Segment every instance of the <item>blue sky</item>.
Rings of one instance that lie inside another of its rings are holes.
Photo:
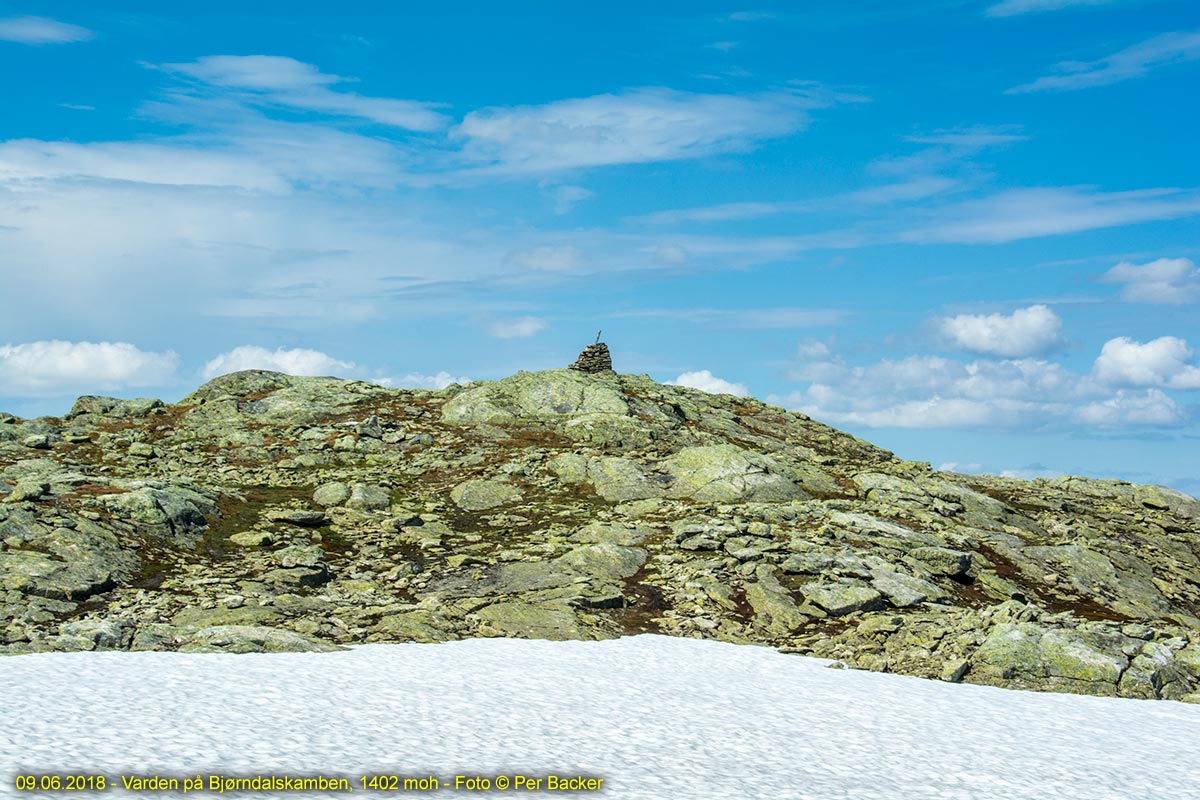
[[[602,328],[618,370],[704,388],[745,393],[798,410],[933,466],[1029,476],[1071,473],[1161,483],[1200,493],[1200,165],[1195,146],[1200,88],[1200,6],[1173,0],[948,0],[944,2],[563,4],[533,3],[352,4],[334,14],[320,3],[36,3],[0,2],[0,384],[0,409],[26,416],[63,413],[81,392],[177,399],[209,376],[249,367],[370,379],[397,386],[430,386],[566,365]]]

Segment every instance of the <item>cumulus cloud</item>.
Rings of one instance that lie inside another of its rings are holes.
[[[0,346],[0,392],[14,396],[47,397],[73,392],[118,391],[130,387],[159,386],[169,383],[174,379],[179,357],[173,352],[146,352],[129,343],[91,342],[73,342],[54,340]]]
[[[730,382],[715,376],[708,370],[684,372],[672,381],[667,381],[666,384],[691,388],[714,394],[728,394],[741,397],[750,397],[750,392],[744,384]]]
[[[278,348],[273,351],[255,345],[243,345],[220,355],[207,362],[202,371],[202,375],[206,380],[228,373],[252,369],[275,371],[298,376],[324,376],[349,377],[360,371],[354,363],[339,360],[319,351],[299,348],[293,349]]]
[[[467,377],[454,377],[446,371],[441,371],[434,375],[429,375],[418,373],[410,373],[398,378],[384,378],[373,381],[382,385],[397,388],[426,389],[441,390],[452,384],[466,385],[472,381]]]
[[[95,34],[87,28],[47,18],[34,16],[22,16],[16,17],[0,18],[0,40],[24,44],[37,45],[69,43],[90,40]]]
[[[493,323],[488,328],[489,332],[493,337],[506,339],[515,338],[526,338],[531,337],[547,327],[547,323],[542,319],[530,316],[507,320],[500,320]]]
[[[955,472],[967,474],[977,474],[983,471],[983,465],[976,463],[944,462],[937,467],[937,470],[943,472]]]
[[[1183,304],[1200,301],[1200,269],[1189,258],[1161,258],[1139,266],[1129,262],[1122,262],[1105,273],[1101,281],[1124,284],[1121,293],[1122,298],[1131,302],[1162,304]]]
[[[1177,389],[1200,389],[1200,368],[1187,364],[1193,354],[1186,341],[1172,336],[1163,336],[1143,344],[1126,337],[1121,337],[1110,340],[1103,345],[1101,353],[1094,363],[1093,372],[1098,379],[1109,384],[1132,386],[1153,386]]]
[[[1069,91],[1110,84],[1147,75],[1153,68],[1200,59],[1200,31],[1163,33],[1096,61],[1086,62],[1068,61],[1055,65],[1054,74],[1041,77],[1032,82],[1011,88],[1005,93],[1012,94],[1046,91]]]
[[[898,360],[884,360],[863,366],[853,366],[813,348],[810,360],[791,371],[788,378],[809,383],[806,388],[767,400],[833,423],[869,427],[1030,429],[1051,425],[1063,427],[1168,426],[1185,424],[1190,420],[1187,411],[1158,388],[1126,389],[1101,380],[1097,375],[1076,373],[1058,364],[1031,358],[1000,360],[983,359],[967,362],[933,356],[913,356]],[[1162,381],[1164,388],[1186,388],[1180,382]]]
[[[702,94],[662,88],[642,88],[619,93],[556,101],[545,105],[485,108],[469,113],[455,130],[455,135],[464,141],[463,154],[487,170],[506,172],[537,172],[606,165],[678,160],[751,149],[757,142],[792,134],[806,126],[810,109],[860,99],[817,90],[774,92],[751,95]]]
[[[975,352],[1006,357],[1022,357],[1046,352],[1062,344],[1061,320],[1048,306],[1037,305],[1015,311],[1011,314],[959,315],[943,319],[940,324],[940,331],[952,344]]]
[[[1189,418],[1182,407],[1159,389],[1150,389],[1142,393],[1119,391],[1113,397],[1086,405],[1079,412],[1080,419],[1087,424],[1103,427],[1112,427],[1128,425],[1165,426],[1184,424]]]
[[[1107,5],[1115,0],[1003,0],[1003,1],[986,9],[985,13],[989,16],[1002,17],[1021,15],[1031,13],[1059,10],[1074,7]]]
[[[329,87],[347,80],[340,76],[323,73],[315,66],[288,57],[265,55],[219,55],[203,57],[193,62],[165,64],[162,69],[189,77],[208,85],[238,92],[241,99],[257,104],[281,106],[327,114],[354,117],[409,130],[425,132],[441,130],[448,125],[448,117],[434,110],[434,104],[402,99],[370,97],[349,92],[335,91]]]

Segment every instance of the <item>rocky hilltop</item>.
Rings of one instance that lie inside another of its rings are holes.
[[[245,371],[217,378],[177,403],[82,396],[66,416],[28,421],[0,414],[0,650],[11,653],[90,649],[213,651],[317,650],[355,643],[446,640],[482,636],[595,639],[644,632],[765,644],[866,669],[1026,689],[1200,701],[1200,501],[1166,488],[1078,478],[1027,481],[936,472],[805,417],[755,401],[659,384],[647,377],[563,369],[432,391],[393,390],[362,382]]]

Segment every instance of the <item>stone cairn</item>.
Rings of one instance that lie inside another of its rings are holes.
[[[576,370],[587,373],[598,373],[612,371],[611,354],[606,344],[599,341],[599,332],[596,342],[584,349],[573,364],[569,365],[569,369]]]

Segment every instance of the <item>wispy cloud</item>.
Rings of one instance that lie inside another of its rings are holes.
[[[1004,1],[988,7],[985,12],[986,16],[1001,17],[1015,16],[1031,13],[1060,10],[1069,8],[1106,5],[1119,0],[1002,0]]]
[[[1122,299],[1131,302],[1178,305],[1200,301],[1200,269],[1189,258],[1162,258],[1140,265],[1122,261],[1103,275],[1101,281],[1124,284],[1121,294]]]
[[[544,246],[514,250],[508,253],[505,260],[526,269],[547,272],[563,272],[575,270],[581,267],[585,261],[582,251],[571,245],[562,246]]]
[[[179,357],[173,352],[153,352],[141,350],[132,344],[123,342],[73,342],[56,340],[0,345],[0,393],[14,396],[35,397],[58,396],[74,392],[119,391],[130,387],[159,386],[173,382]]]
[[[1103,192],[1091,187],[1047,187],[1013,189],[931,210],[927,215],[932,221],[916,225],[898,236],[899,240],[908,242],[999,243],[1050,235],[1070,233],[1155,220],[1176,219],[1200,213],[1200,189],[1159,188],[1120,192]]]
[[[0,41],[5,41],[33,45],[58,44],[85,41],[93,38],[95,34],[89,29],[76,25],[42,17],[32,16],[0,18]]]
[[[470,112],[453,133],[463,142],[462,155],[476,166],[474,172],[509,173],[534,173],[609,165],[668,161],[750,150],[759,142],[792,134],[807,126],[809,111],[862,98],[816,89],[800,89],[745,95],[692,93],[663,88],[639,88],[621,93],[558,101],[539,106],[493,107]]]
[[[596,195],[592,191],[579,186],[569,185],[555,186],[553,191],[554,201],[554,213],[558,215],[564,215],[571,212],[577,204]]]
[[[1067,61],[1055,65],[1054,74],[1041,77],[1030,83],[1020,85],[1007,90],[1007,95],[1045,91],[1069,91],[1110,84],[1147,75],[1152,69],[1200,59],[1200,31],[1163,33],[1162,34],[1098,60],[1089,62]]]
[[[545,320],[530,316],[520,318],[508,320],[498,320],[488,326],[488,331],[493,337],[502,339],[523,338],[530,338],[547,327]]]
[[[813,204],[806,202],[739,202],[689,208],[663,210],[635,217],[627,218],[629,222],[659,225],[667,225],[690,222],[706,223],[747,220],[786,213],[794,213],[813,208]]]
[[[286,107],[325,114],[352,117],[413,131],[427,132],[441,130],[448,126],[450,118],[434,110],[436,104],[400,99],[372,97],[331,89],[333,85],[346,82],[346,78],[321,72],[317,67],[288,57],[264,55],[235,56],[220,55],[203,57],[194,62],[165,64],[162,68],[170,72],[187,76],[207,85],[237,92],[241,99],[251,104]]]
[[[740,22],[751,22],[764,21],[776,18],[777,16],[774,12],[762,11],[741,11],[728,14],[725,19],[729,21]]]
[[[836,309],[778,308],[736,309],[696,308],[658,308],[629,310],[612,313],[612,317],[634,317],[672,319],[697,324],[737,328],[781,329],[823,327],[840,324],[849,313]]]

